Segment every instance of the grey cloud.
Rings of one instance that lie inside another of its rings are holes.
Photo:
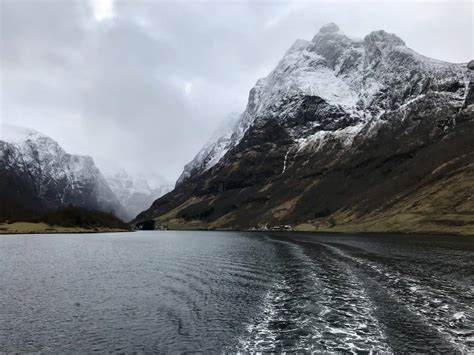
[[[227,113],[243,110],[250,89],[258,78],[267,74],[297,38],[311,39],[320,26],[328,22],[336,22],[348,35],[363,36],[372,30],[381,29],[396,33],[413,48],[423,54],[445,60],[463,62],[472,58],[472,2],[455,1],[443,2],[277,2],[261,1],[255,2],[115,1],[114,18],[100,22],[95,21],[90,3],[83,1],[22,1],[2,0],[1,5],[1,120],[34,128],[52,136],[71,152],[91,155],[100,160],[114,160],[128,169],[153,175],[162,175],[172,181],[178,176],[183,165],[190,160]]]

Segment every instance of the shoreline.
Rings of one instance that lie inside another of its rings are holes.
[[[249,230],[227,229],[170,229],[162,230],[156,229],[154,230],[134,230],[138,232],[211,232],[231,232],[252,233],[261,234],[266,233],[288,235],[288,234],[311,235],[316,235],[353,236],[361,235],[362,236],[372,235],[395,236],[435,236],[470,237],[474,237],[474,234],[449,233],[437,232],[416,232],[418,231],[410,232],[387,231],[373,232],[374,231],[366,232],[363,231],[355,232],[320,231],[301,231],[295,230],[291,231],[289,230],[285,231],[269,230]]]
[[[0,236],[19,235],[39,235],[52,234],[50,235],[59,234],[92,234],[111,233],[115,233],[134,232],[130,230],[99,230],[101,231],[87,230],[74,232],[72,231],[63,231],[57,230],[59,231],[37,232],[38,231],[21,232],[16,232],[18,231],[8,232],[0,231]]]
[[[76,226],[75,227],[55,226],[40,222],[32,223],[34,222],[15,222],[10,224],[4,223],[0,223],[0,235],[36,234],[83,234],[106,233],[111,233],[130,232],[131,230],[118,228],[100,227],[89,228]]]
[[[10,224],[0,224],[0,235],[52,234],[87,234],[110,233],[118,233],[142,231],[147,232],[164,232],[168,231],[175,232],[231,232],[254,233],[259,234],[266,233],[286,235],[291,234],[297,234],[303,236],[319,235],[346,236],[355,236],[359,235],[364,236],[370,235],[389,236],[442,236],[465,237],[474,237],[474,233],[463,233],[436,231],[343,231],[321,231],[281,230],[256,230],[234,229],[207,229],[203,228],[189,229],[185,228],[181,229],[172,229],[162,230],[158,229],[152,230],[119,229],[115,228],[99,227],[95,228],[73,227],[51,226],[41,223],[17,222]],[[17,229],[12,225],[20,223],[23,228]],[[13,228],[6,230],[7,226],[12,226]],[[33,224],[32,228],[27,228]]]
[[[298,228],[283,230],[273,229],[256,229],[220,228],[206,228],[203,226],[196,226],[192,228],[188,225],[179,226],[175,224],[173,227],[166,229],[172,231],[223,231],[246,232],[253,232],[260,233],[264,232],[269,233],[296,233],[322,235],[326,234],[339,235],[358,235],[356,234],[369,235],[388,234],[395,235],[444,235],[461,236],[474,237],[474,228],[465,228],[463,231],[455,228],[435,230],[428,228],[405,228],[401,230],[397,228],[378,229],[372,228],[368,229],[358,228],[354,226],[342,228],[335,227],[326,229],[322,228],[311,230],[304,228]]]

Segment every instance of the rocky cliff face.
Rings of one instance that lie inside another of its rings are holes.
[[[452,64],[424,57],[407,47],[401,38],[383,31],[372,32],[361,40],[349,38],[333,23],[321,29],[311,41],[298,40],[287,52],[274,70],[266,78],[260,79],[250,93],[247,108],[225,138],[224,149],[207,149],[206,161],[213,161],[213,165],[203,164],[199,154],[191,164],[197,168],[189,170],[173,192],[156,201],[151,208],[140,215],[137,220],[153,218],[169,226],[241,229],[266,226],[289,225],[299,229],[426,231],[472,231],[474,207],[470,197],[473,193],[473,97],[471,72],[467,64]]]
[[[111,212],[123,219],[126,215],[125,211],[113,193],[99,170],[95,165],[91,157],[67,154],[57,142],[45,135],[33,130],[6,124],[1,126],[0,147],[0,190],[2,197],[1,215],[2,219],[20,218],[71,204],[80,207]]]

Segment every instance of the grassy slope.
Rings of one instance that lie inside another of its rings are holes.
[[[402,197],[384,207],[365,216],[358,217],[351,211],[339,211],[331,218],[311,221],[297,226],[297,230],[312,231],[365,232],[400,232],[423,233],[446,233],[451,234],[474,235],[474,165],[469,165],[457,171],[446,179],[424,187],[407,196]]]
[[[16,222],[8,224],[4,223],[0,224],[0,234],[26,234],[33,233],[37,234],[48,233],[95,233],[114,232],[118,232],[127,231],[127,229],[114,228],[102,227],[93,228],[75,227],[53,226],[45,223],[39,222],[36,223],[32,222]]]
[[[81,208],[72,206],[67,206],[60,209],[50,211],[40,214],[29,219],[18,218],[0,223],[0,233],[12,234],[23,233],[82,233],[127,231],[129,228],[124,222],[109,213]]]
[[[474,235],[474,164],[470,164],[455,171],[447,178],[435,181],[415,190],[404,196],[400,196],[387,202],[384,206],[363,216],[357,214],[357,206],[350,210],[338,211],[328,217],[311,220],[293,227],[297,230],[302,231],[360,232],[389,232],[412,233],[428,233]],[[154,219],[159,223],[173,229],[220,229],[231,216],[226,215],[215,221],[207,223],[201,220],[194,220],[186,221],[176,216],[182,208],[200,202],[201,199],[196,198],[163,215]],[[281,208],[278,213],[286,213]]]

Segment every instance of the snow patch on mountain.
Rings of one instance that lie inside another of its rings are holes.
[[[317,151],[325,145],[328,141],[332,139],[341,142],[344,147],[348,147],[352,145],[355,137],[365,126],[365,124],[357,124],[359,125],[345,127],[345,128],[333,131],[319,131],[312,135],[305,137],[297,139],[295,143],[298,152],[310,147],[313,152]]]
[[[326,102],[348,108],[355,108],[358,97],[349,87],[345,82],[336,76],[334,71],[327,67],[327,63],[324,57],[307,49],[307,47],[300,48],[286,55],[267,79],[264,94],[265,99],[261,101],[261,105],[257,111],[258,114],[272,106],[283,96],[296,96],[300,95],[317,96],[325,100]]]
[[[49,138],[35,130],[23,127],[13,125],[9,124],[0,124],[0,137],[1,139],[10,143],[21,144],[29,140],[37,140],[41,138]]]

